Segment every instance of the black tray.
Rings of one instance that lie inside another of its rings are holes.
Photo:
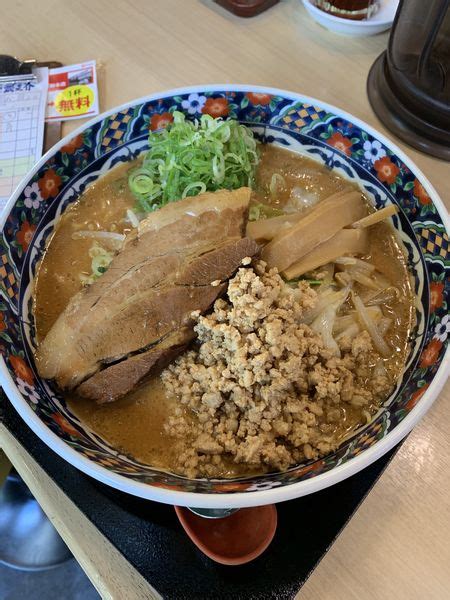
[[[2,394],[0,398],[0,419],[18,441],[62,490],[155,589],[165,598],[180,600],[187,599],[216,600],[289,599],[294,597],[381,474],[395,453],[396,448],[360,473],[330,488],[302,498],[278,504],[278,528],[272,544],[263,555],[250,564],[237,567],[228,567],[216,564],[201,553],[184,534],[172,507],[133,497],[101,484],[72,467],[46,446],[29,428]]]

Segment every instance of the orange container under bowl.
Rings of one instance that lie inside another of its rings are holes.
[[[174,506],[176,513],[186,533],[194,543],[203,553],[216,562],[226,565],[238,565],[248,563],[262,554],[267,548],[273,539],[277,525],[277,513],[276,508],[274,504],[256,507],[244,508],[227,517],[216,519],[210,519],[198,516],[186,508]]]

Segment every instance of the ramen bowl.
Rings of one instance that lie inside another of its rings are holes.
[[[173,504],[208,508],[254,506],[287,500],[314,492],[340,481],[363,469],[398,443],[428,410],[444,384],[448,371],[449,355],[446,349],[450,325],[448,313],[450,260],[448,215],[435,190],[416,166],[390,141],[366,124],[339,109],[317,100],[281,90],[250,86],[216,85],[179,89],[139,99],[110,111],[84,125],[49,151],[27,175],[9,201],[1,220],[1,266],[0,343],[2,347],[1,384],[13,405],[32,430],[56,453],[83,472],[112,487],[140,497]],[[156,469],[120,452],[81,422],[71,411],[52,383],[39,378],[32,355],[36,344],[32,306],[33,284],[38,263],[56,224],[63,213],[87,187],[115,166],[135,158],[148,147],[148,131],[158,129],[171,121],[174,109],[184,112],[190,119],[206,112],[214,116],[235,118],[251,127],[259,140],[284,147],[307,156],[359,185],[377,209],[393,202],[400,209],[392,221],[406,253],[413,280],[415,295],[416,325],[410,337],[410,351],[397,387],[369,424],[354,432],[333,454],[280,472],[228,480],[190,479]]]

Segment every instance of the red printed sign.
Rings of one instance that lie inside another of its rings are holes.
[[[90,61],[85,63],[58,68],[49,70],[49,82],[46,121],[58,120],[58,121],[96,115],[99,113],[98,96],[95,61]]]

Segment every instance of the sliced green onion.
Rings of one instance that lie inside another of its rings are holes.
[[[80,275],[80,279],[84,285],[90,285],[104,273],[106,272],[114,256],[114,252],[108,251],[95,241],[88,252],[91,259],[91,267],[92,271],[89,275],[83,274]]]
[[[275,217],[285,214],[283,210],[265,204],[260,203],[251,205],[249,211],[249,221],[255,221],[265,219],[269,219]]]
[[[149,133],[149,149],[141,166],[131,171],[128,180],[130,189],[137,199],[138,209],[148,212],[155,210],[169,202],[206,191],[215,191],[219,189],[234,189],[248,185],[252,187],[256,168],[259,161],[256,141],[251,130],[234,120],[215,119],[208,115],[203,115],[199,121],[186,121],[184,114],[174,111],[174,120],[166,129]]]
[[[141,168],[135,170],[130,174],[129,181],[129,186],[133,189],[134,193],[141,195],[151,192],[154,186],[152,178],[148,172]]]
[[[274,198],[277,196],[278,191],[280,187],[285,187],[286,183],[284,177],[278,173],[274,173],[271,178],[270,184],[269,185],[269,189],[271,197]]]
[[[203,193],[206,191],[206,187],[204,183],[200,182],[195,182],[190,184],[183,190],[182,194],[182,198],[186,198],[189,195],[196,195],[194,194],[190,194],[189,192],[197,187],[199,191],[197,192],[198,194]]]
[[[319,280],[309,279],[301,277],[300,277],[289,280],[286,280],[285,283],[291,287],[297,287],[298,283],[301,281],[306,281],[309,285],[314,286],[319,286],[323,284],[323,281]]]

